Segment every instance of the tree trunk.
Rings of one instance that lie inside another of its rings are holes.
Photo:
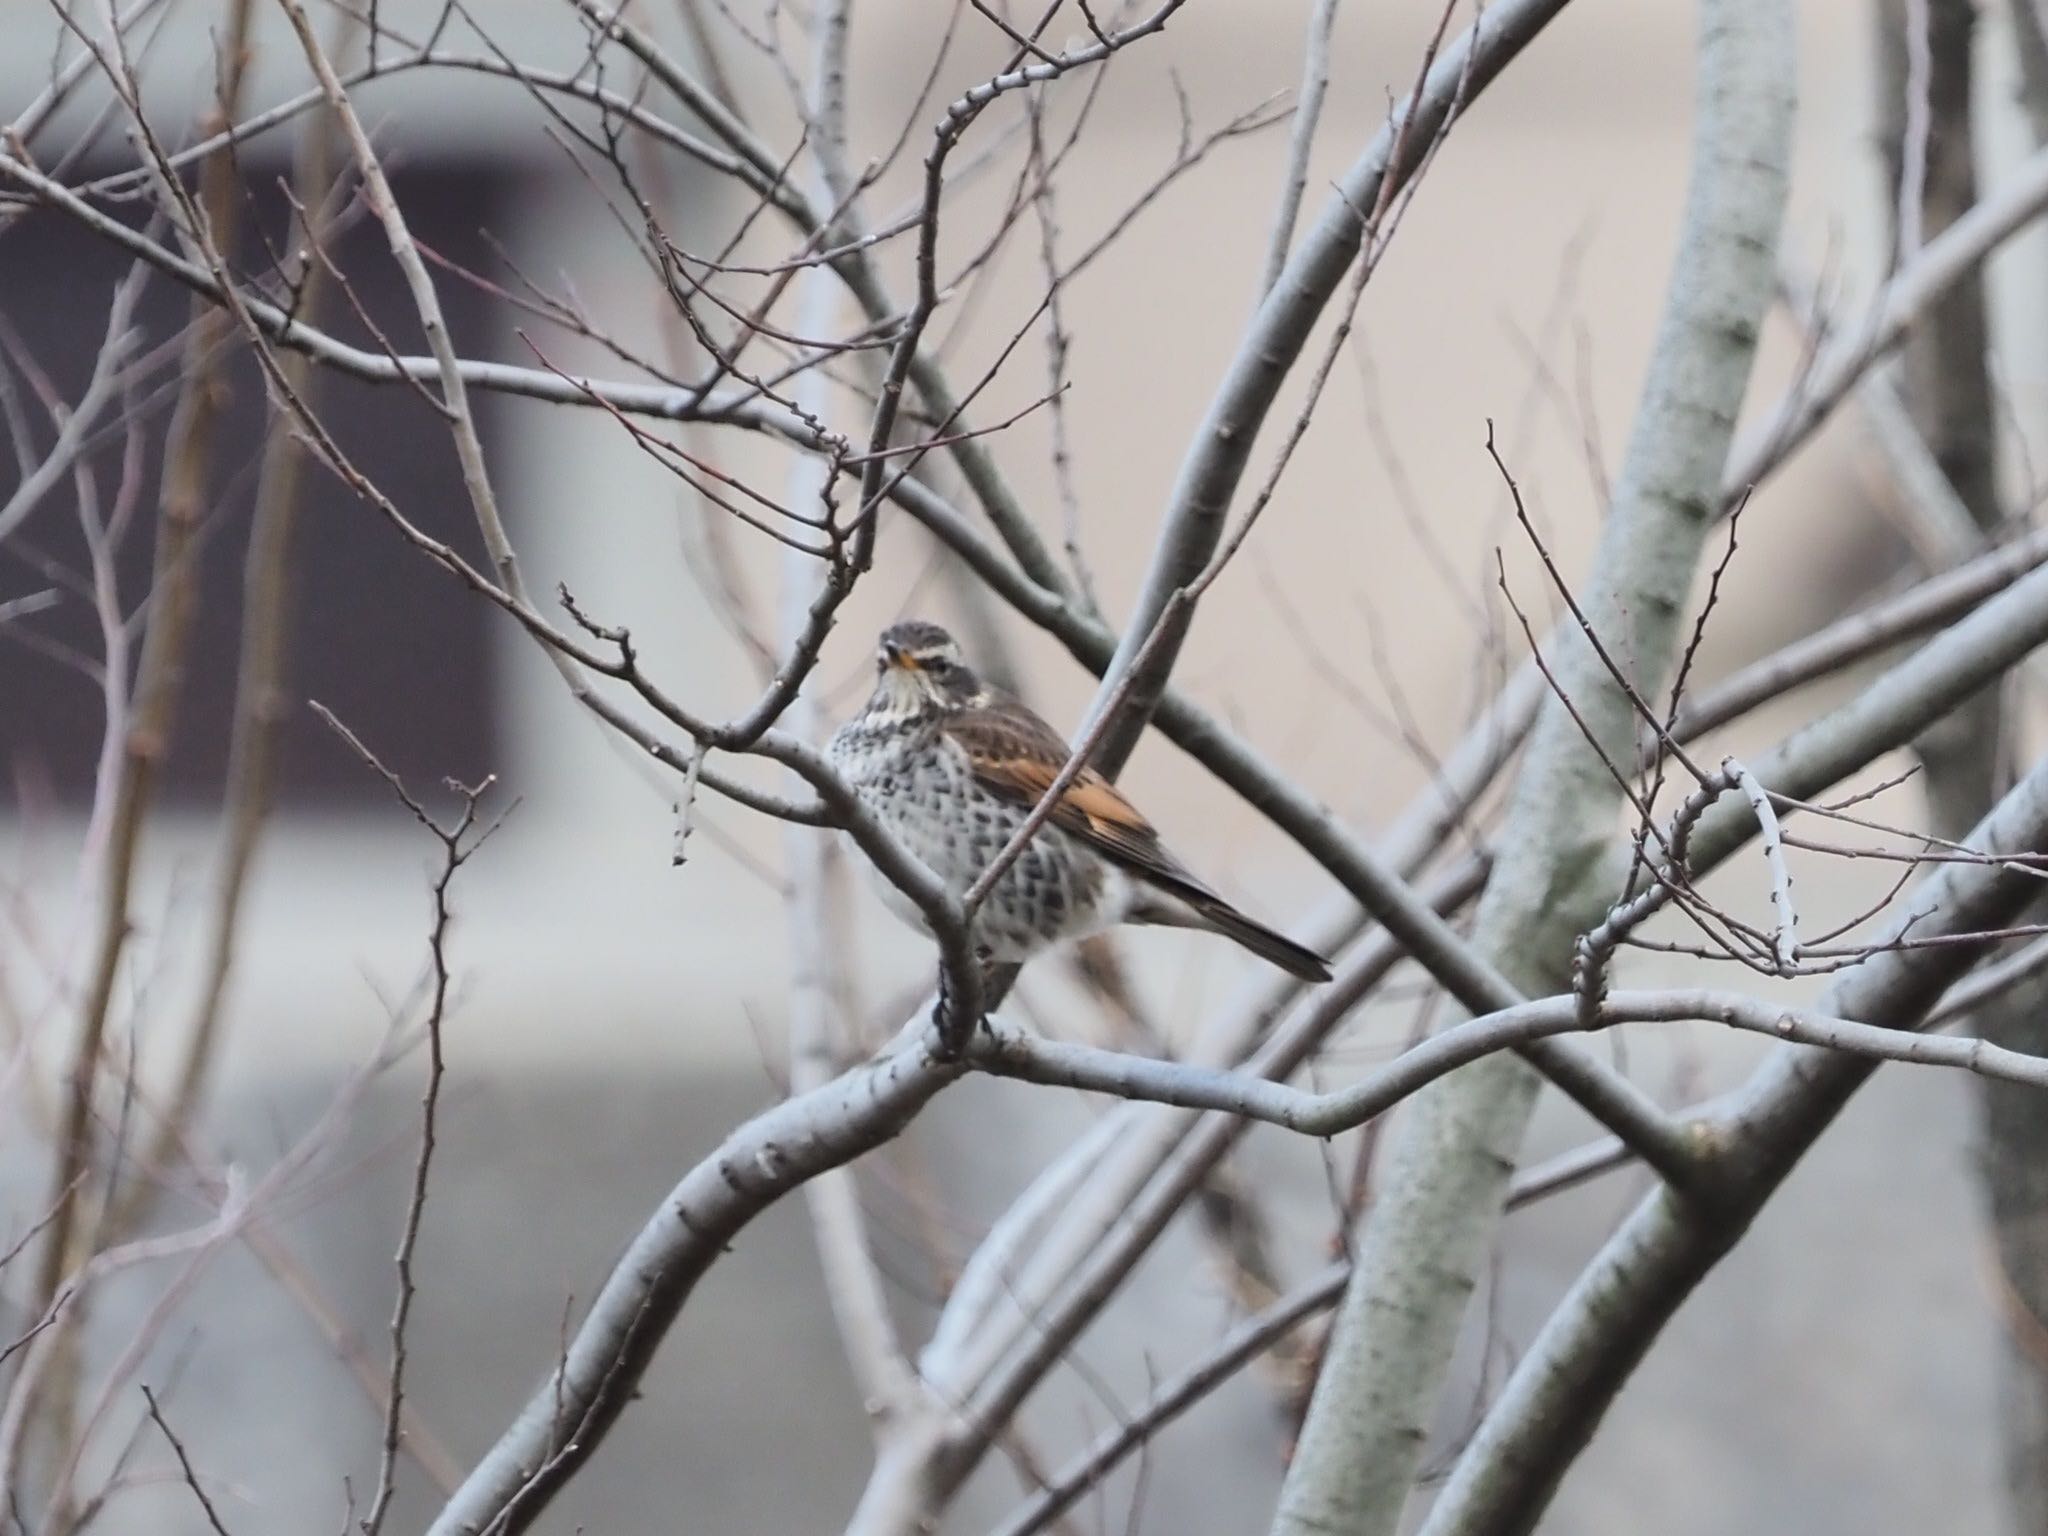
[[[1980,1166],[1999,1287],[2002,1451],[2010,1502],[2008,1529],[2019,1536],[2048,1532],[2048,1120],[2036,1096],[2007,1083],[1979,1082],[1981,1114]],[[1982,278],[1960,284],[1906,351],[1909,407],[1962,504],[1990,539],[2000,521],[1995,484],[1996,413],[1986,359],[1988,327]],[[1930,233],[1952,221],[1976,197],[1971,128],[1971,41],[1974,7],[1965,0],[1930,0],[1928,181],[1921,219]],[[1932,828],[1950,837],[1995,794],[2008,770],[2001,753],[2006,722],[1996,693],[1975,700],[1945,729],[1922,744]],[[2036,982],[2014,989],[1963,1026],[2011,1049],[2048,1053],[2048,985]],[[2024,84],[2022,97],[2036,141],[2048,141],[2048,57],[2035,0],[2013,0],[2012,11]],[[1887,0],[1881,9],[1881,57],[1888,100],[1885,145],[1896,168],[1901,135],[1890,127],[1904,112],[1906,18],[1901,0]]]
[[[1709,0],[1702,9],[1695,161],[1676,266],[1630,443],[1583,605],[1593,629],[1646,698],[1665,688],[1700,551],[1719,505],[1722,476],[1773,281],[1793,122],[1795,57],[1791,10],[1779,0]],[[1464,1069],[1417,1096],[1395,1124],[1385,1192],[1367,1227],[1278,1511],[1275,1536],[1388,1535],[1399,1524],[1473,1283],[1497,1232],[1503,1194],[1535,1101],[1536,1077],[1520,1060],[1503,1054]],[[1639,719],[1584,635],[1568,630],[1550,665],[1575,712],[1550,700],[1520,774],[1475,932],[1482,953],[1532,996],[1567,988],[1574,937],[1597,923],[1622,887],[1622,854],[1614,833],[1622,799],[1608,763],[1631,761]]]

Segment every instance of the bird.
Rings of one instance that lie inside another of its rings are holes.
[[[970,668],[954,638],[937,624],[909,619],[886,628],[878,640],[875,689],[862,710],[843,724],[828,743],[827,760],[863,805],[958,898],[992,863],[1065,767],[1071,754],[1062,736],[1021,701],[984,681]],[[973,940],[984,962],[1022,962],[1054,945],[1125,923],[1201,930],[1219,934],[1305,982],[1327,982],[1332,974],[1323,956],[1245,915],[1192,873],[1163,844],[1156,829],[1105,776],[1090,767],[1073,779],[1028,845],[993,885],[975,917]],[[914,927],[926,926],[915,902],[871,868],[886,906]]]

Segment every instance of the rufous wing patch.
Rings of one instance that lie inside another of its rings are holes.
[[[1016,700],[991,697],[987,702],[954,717],[945,728],[967,753],[978,781],[997,795],[1028,807],[1036,804],[1053,783],[1069,757],[1069,748],[1056,732]],[[1111,782],[1089,767],[1064,792],[1050,818],[1052,824],[1082,839],[1106,856],[1179,885],[1205,890],[1163,847],[1153,826]]]

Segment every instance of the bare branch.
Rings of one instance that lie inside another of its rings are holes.
[[[75,1187],[79,1170],[90,1165],[93,1139],[92,1111],[105,1031],[131,922],[130,906],[135,867],[159,768],[175,727],[197,594],[197,539],[226,393],[224,344],[233,331],[229,317],[195,298],[183,356],[181,392],[167,434],[159,488],[150,613],[119,753],[100,880],[98,926],[83,995],[50,1189],[59,1194]],[[170,189],[178,221],[194,244],[232,243],[238,209],[231,161],[218,154],[204,164],[197,201],[179,187]],[[79,1200],[65,1198],[43,1246],[34,1294],[39,1312],[54,1299],[63,1274],[78,1265]],[[78,35],[99,63],[138,134],[154,151],[158,146],[140,105],[139,84],[127,67],[122,33],[116,26],[104,43]],[[223,122],[236,113],[245,76],[252,0],[235,0],[228,17],[227,60],[216,111]]]
[[[1330,76],[1330,46],[1339,0],[1315,0],[1307,22],[1301,84],[1298,88],[1286,156],[1281,195],[1257,292],[1262,299],[1273,290],[1285,265],[1308,176],[1308,165]]]
[[[968,1051],[972,1065],[999,1075],[1141,1101],[1223,1112],[1322,1139],[1361,1127],[1452,1071],[1531,1040],[1586,1029],[1576,997],[1560,994],[1467,1021],[1437,1033],[1347,1088],[1321,1094],[1257,1077],[1046,1039],[993,1023]],[[1944,1066],[2030,1087],[2048,1088],[2048,1061],[1982,1040],[1880,1027],[1734,992],[1694,989],[1606,993],[1595,1029],[1633,1022],[1708,1022],[1868,1059]],[[1981,949],[1992,937],[1972,931],[1955,938]]]
[[[1771,875],[1772,901],[1777,924],[1773,933],[1773,956],[1782,974],[1790,974],[1798,964],[1799,950],[1795,912],[1791,892],[1792,880],[1771,798],[1753,774],[1732,757],[1724,759],[1722,771],[1740,787],[1758,823],[1763,849]]]
[[[1246,468],[1260,426],[1327,304],[1373,232],[1366,217],[1383,209],[1423,163],[1453,111],[1465,109],[1563,8],[1565,0],[1505,0],[1489,7],[1440,55],[1425,81],[1403,102],[1338,184],[1334,196],[1293,253],[1254,319],[1199,427],[1170,494],[1144,585],[1105,676],[1112,682],[1130,669],[1138,648],[1147,642],[1175,592],[1191,583],[1209,562],[1222,537],[1230,502]],[[1098,766],[1112,779],[1134,748],[1184,639],[1184,629],[1169,634],[1144,677],[1125,698],[1117,726],[1106,741]],[[1108,694],[1107,684],[1089,713],[1101,712]]]
[[[212,1501],[203,1488],[184,1446],[164,1418],[155,1394],[146,1384],[140,1388],[146,1402],[148,1414],[173,1450],[184,1481],[201,1507],[210,1529],[218,1536],[230,1536]]]
[[[1562,1471],[1601,1419],[1631,1367],[1873,1069],[1871,1061],[1802,1046],[1779,1051],[1706,1129],[1731,1174],[1721,1199],[1710,1203],[1677,1202],[1659,1191],[1648,1198],[1582,1274],[1521,1360],[1442,1490],[1423,1528],[1427,1536],[1485,1536],[1530,1528],[1544,1509]],[[1878,946],[1866,963],[1847,973],[1820,1005],[1827,1015],[1896,1033],[1908,1031],[1990,940],[1910,950]],[[1931,932],[1961,936],[1998,928],[2036,897],[2038,884],[1997,862],[1946,866],[1933,876],[1915,906]],[[1967,839],[1988,854],[2017,854],[2048,844],[2048,765],[2039,765]]]
[[[486,1530],[512,1536],[532,1525],[554,1494],[594,1451],[631,1399],[654,1350],[701,1278],[739,1231],[777,1199],[821,1173],[842,1166],[897,1134],[929,1099],[965,1069],[933,1055],[914,1020],[906,1037],[866,1065],[776,1106],[731,1132],[715,1153],[691,1170],[659,1205],[616,1265],[553,1372],[430,1525],[429,1536],[477,1536]]]
[[[1596,923],[1622,883],[1613,861],[1613,813],[1621,795],[1607,766],[1632,755],[1642,693],[1656,693],[1678,658],[1680,616],[1708,530],[1774,279],[1773,264],[1789,174],[1795,80],[1792,17],[1783,0],[1724,0],[1701,11],[1694,162],[1679,250],[1625,462],[1589,581],[1584,633],[1566,632],[1551,666],[1574,710],[1556,706],[1540,718],[1509,807],[1507,830],[1476,921],[1478,946],[1533,992],[1564,989],[1574,935]],[[1396,1529],[1475,1275],[1492,1240],[1518,1144],[1535,1102],[1533,1076],[1503,1056],[1424,1093],[1393,1130],[1388,1186],[1366,1232],[1274,1521],[1274,1536],[1303,1536],[1338,1528],[1373,1536]],[[1586,633],[1604,635],[1640,684],[1631,694],[1615,682]]]
[[[854,1172],[835,1167],[804,1186],[828,1297],[857,1386],[878,1437],[926,1406],[926,1396],[899,1338],[869,1240]],[[797,1094],[829,1084],[847,1033],[834,1002],[845,943],[844,914],[831,903],[829,847],[807,829],[791,826],[785,836],[790,981],[789,1024],[791,1088]],[[846,0],[825,0],[813,22],[813,55],[807,129],[818,162],[816,193],[829,198],[846,186],[846,54],[850,11]],[[806,600],[815,583],[812,564],[793,552],[783,559],[778,643],[785,654],[800,654],[815,611]],[[825,331],[838,305],[837,279],[816,267],[802,275],[800,331],[813,334]],[[793,505],[827,498],[838,466],[801,454],[792,462],[787,500]],[[821,724],[813,691],[799,689],[783,718],[784,728],[805,741],[816,739]],[[822,419],[827,403],[827,380],[814,370],[797,381],[797,409]]]
[[[441,863],[431,888],[432,912],[428,940],[431,979],[424,1025],[428,1051],[428,1071],[421,1102],[421,1135],[396,1259],[397,1289],[389,1328],[390,1360],[378,1480],[371,1508],[362,1525],[363,1536],[379,1536],[393,1497],[405,1410],[404,1384],[410,1315],[417,1292],[414,1259],[424,1217],[437,1138],[439,1106],[446,1069],[444,1035],[451,975],[449,958],[450,892],[456,875],[500,823],[479,825],[480,802],[493,784],[491,777],[472,787],[449,782],[463,800],[462,814],[446,827],[432,817],[390,769],[325,707],[315,700],[311,707],[388,786],[399,800],[441,845]]]

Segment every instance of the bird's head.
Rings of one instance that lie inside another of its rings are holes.
[[[880,635],[877,654],[877,689],[894,711],[919,712],[932,707],[959,708],[973,702],[982,692],[981,682],[965,661],[956,642],[944,629],[932,623],[912,620],[893,624]]]

